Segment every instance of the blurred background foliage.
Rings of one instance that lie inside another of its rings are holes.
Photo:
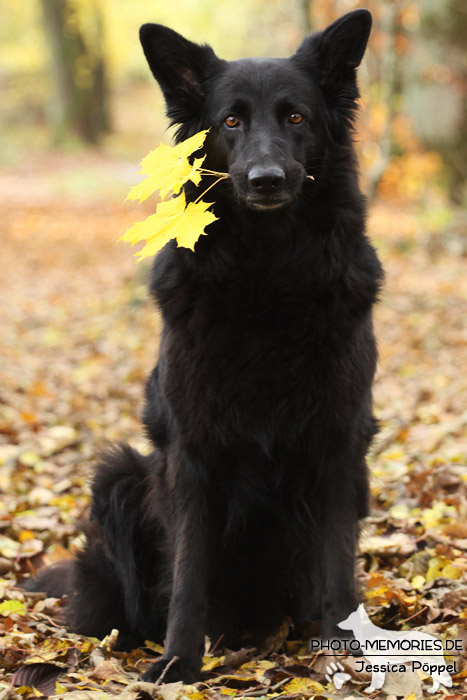
[[[374,24],[369,49],[359,74],[364,106],[358,129],[358,143],[364,188],[368,195],[433,207],[433,227],[445,225],[453,206],[465,203],[467,158],[467,62],[465,46],[467,31],[467,9],[464,0],[239,0],[225,4],[214,0],[37,0],[0,0],[2,22],[0,28],[0,126],[3,136],[0,148],[0,168],[30,161],[34,154],[75,153],[96,149],[100,156],[129,163],[137,161],[163,138],[166,124],[161,96],[154,85],[137,39],[138,27],[146,21],[165,23],[195,41],[211,43],[218,54],[229,59],[249,55],[288,56],[308,32],[321,28],[343,13],[363,5],[373,12]],[[72,178],[69,187],[85,187],[90,178],[84,177],[79,182]]]

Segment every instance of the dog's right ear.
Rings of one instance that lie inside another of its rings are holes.
[[[212,49],[206,45],[202,46],[189,41],[176,32],[164,26],[150,23],[142,26],[140,30],[140,38],[144,53],[154,77],[158,82],[164,95],[167,106],[167,113],[173,124],[184,124],[199,117],[202,108],[207,82],[211,76],[219,70],[223,62],[217,57]]]

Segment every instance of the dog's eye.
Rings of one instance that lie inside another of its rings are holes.
[[[289,122],[293,124],[300,124],[303,120],[303,115],[299,113],[292,113],[289,117]]]
[[[229,115],[224,121],[224,122],[229,128],[233,128],[239,125],[240,121],[239,120],[235,115]]]

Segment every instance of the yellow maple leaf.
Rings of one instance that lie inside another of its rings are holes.
[[[204,229],[217,218],[213,212],[207,210],[213,204],[201,201],[186,203],[185,196],[183,192],[179,196],[158,204],[156,212],[145,220],[135,224],[123,235],[121,239],[129,242],[133,245],[145,239],[147,243],[142,250],[137,253],[138,261],[155,254],[171,239],[176,238],[179,246],[186,247],[194,251],[194,246],[200,235],[206,235]]]
[[[208,130],[203,130],[173,147],[162,144],[143,159],[141,171],[147,178],[130,189],[127,199],[143,201],[159,188],[162,201],[158,204],[156,212],[145,220],[134,224],[120,239],[129,242],[133,245],[144,240],[146,244],[142,250],[137,253],[138,261],[155,254],[171,239],[176,238],[178,245],[194,251],[195,242],[205,233],[204,229],[217,218],[209,208],[212,204],[200,200],[218,182],[229,177],[228,173],[222,173],[202,168],[205,156],[190,163],[188,158],[201,148],[205,140]],[[203,174],[218,177],[194,202],[187,203],[182,188],[189,179],[198,187]],[[164,198],[170,192],[177,196],[164,202]]]
[[[295,677],[286,684],[283,688],[288,694],[298,694],[304,698],[309,698],[317,694],[321,694],[324,690],[323,685],[317,681],[302,677]]]
[[[163,200],[170,191],[177,195],[185,183],[190,180],[197,186],[202,178],[199,170],[206,156],[194,160],[193,164],[189,163],[188,158],[203,146],[208,130],[203,130],[173,147],[162,144],[151,152],[142,160],[140,174],[144,174],[146,178],[131,188],[127,199],[143,201],[156,191],[160,190],[161,199]]]
[[[178,231],[176,235],[176,239],[179,246],[185,247],[194,251],[194,245],[201,235],[206,235],[205,228],[210,224],[214,222],[217,218],[212,211],[207,210],[213,203],[207,203],[202,201],[188,203],[183,215],[183,221],[177,223]]]

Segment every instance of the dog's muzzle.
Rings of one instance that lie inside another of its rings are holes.
[[[293,198],[286,192],[286,176],[284,170],[278,166],[266,166],[254,165],[248,173],[248,193],[245,198],[246,204],[251,208],[264,211],[278,209],[290,203]]]

